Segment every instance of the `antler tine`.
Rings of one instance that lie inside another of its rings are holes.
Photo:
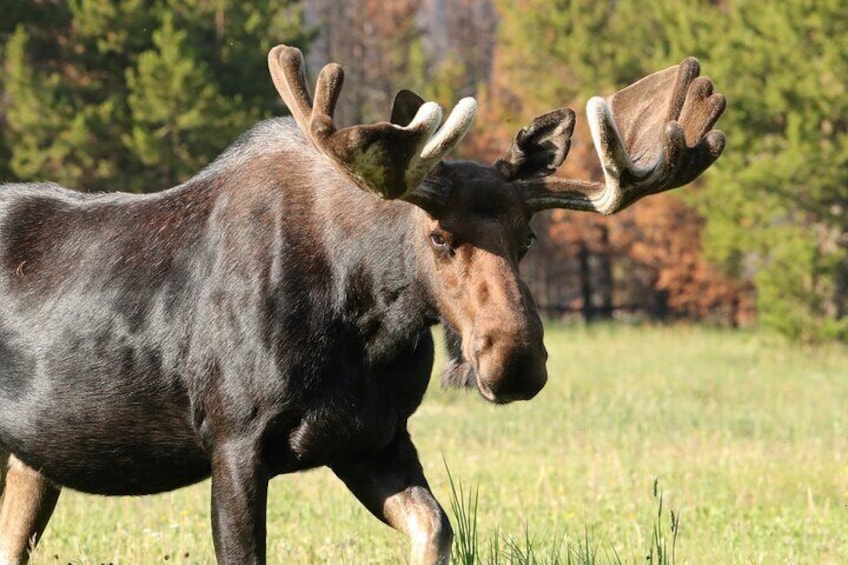
[[[322,118],[327,119],[332,123],[336,105],[344,82],[344,72],[341,66],[335,63],[330,63],[323,67],[316,82],[315,103],[312,109],[312,119],[317,120]]]
[[[475,119],[477,107],[476,101],[469,96],[459,101],[449,115],[440,129],[425,146],[421,154],[422,159],[429,160],[440,160],[456,146],[465,134]]]
[[[305,63],[301,51],[297,49],[283,45],[278,45],[270,50],[268,57],[269,70],[275,87],[301,130],[308,135],[310,131],[310,117],[312,113],[311,97],[307,86],[305,72]]]
[[[459,142],[470,127],[476,114],[476,102],[468,97],[460,101],[439,130],[442,114],[441,108],[434,102],[424,102],[411,92],[402,96],[402,115],[414,114],[406,125],[388,122],[380,122],[337,129],[333,121],[333,115],[345,75],[338,64],[325,65],[317,80],[314,104],[310,102],[301,51],[280,44],[269,52],[269,68],[275,85],[298,125],[316,148],[329,158],[333,165],[360,188],[388,199],[403,198],[420,206],[441,205],[446,197],[443,191],[434,191],[432,187],[418,189],[427,173]]]
[[[463,138],[475,119],[477,107],[476,100],[467,96],[458,102],[441,127],[429,140],[420,152],[420,158],[415,167],[411,168],[407,174],[409,183],[415,191],[426,174],[454,148]],[[408,127],[412,127],[415,122],[414,118]]]
[[[611,214],[628,206],[642,197],[675,188],[691,182],[705,170],[720,156],[725,144],[724,134],[716,130],[710,131],[724,110],[726,103],[723,95],[713,92],[712,80],[698,76],[700,67],[696,59],[688,58],[680,64],[649,76],[606,98],[594,97],[587,103],[587,115],[593,140],[604,174],[604,184],[556,178],[524,183],[526,202],[531,209],[567,208]]]

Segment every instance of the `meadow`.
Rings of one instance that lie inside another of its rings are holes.
[[[550,354],[548,386],[531,402],[491,407],[472,391],[441,390],[437,375],[410,427],[433,490],[450,514],[451,486],[462,489],[463,510],[474,510],[467,497],[476,495],[475,521],[481,561],[515,562],[515,549],[524,547],[538,563],[848,563],[848,350],[840,347],[804,348],[767,335],[689,327],[565,326],[548,323],[545,340]],[[35,564],[72,563],[215,563],[209,527],[208,481],[190,488],[154,497],[106,499],[66,491],[33,560]],[[268,553],[270,563],[403,563],[408,549],[404,538],[370,516],[327,470],[275,478],[269,497]],[[657,525],[674,553],[657,557],[654,538]],[[660,517],[655,485],[664,500]],[[672,513],[679,524],[676,534],[671,533]]]

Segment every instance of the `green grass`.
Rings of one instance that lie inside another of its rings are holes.
[[[501,407],[490,406],[471,391],[442,391],[435,382],[410,426],[435,495],[450,513],[451,490],[474,523],[468,542],[482,562],[601,563],[848,563],[848,350],[836,347],[811,350],[752,333],[734,333],[687,327],[547,326],[550,381],[534,401]],[[191,488],[156,497],[108,499],[64,492],[34,563],[214,563],[208,523],[208,482]],[[407,541],[371,517],[329,472],[320,470],[273,480],[269,500],[268,546],[270,563],[395,563],[405,561]]]

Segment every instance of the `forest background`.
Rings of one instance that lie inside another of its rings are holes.
[[[600,179],[600,171],[581,111],[590,95],[606,94],[693,54],[730,103],[719,125],[729,140],[723,157],[694,186],[646,200],[613,218],[559,211],[537,216],[535,230],[541,241],[523,263],[523,273],[546,316],[560,318],[690,321],[737,327],[759,325],[804,341],[847,340],[848,328],[848,23],[841,0],[785,0],[764,10],[761,2],[742,0],[628,2],[584,0],[307,0],[299,1],[174,0],[5,0],[0,32],[0,181],[51,180],[82,191],[157,191],[188,179],[259,119],[286,113],[268,78],[265,53],[278,42],[303,48],[313,78],[322,64],[334,59],[346,69],[346,82],[337,114],[342,124],[386,119],[394,92],[407,87],[450,107],[460,96],[474,95],[481,105],[477,123],[454,157],[494,162],[516,132],[538,114],[566,105],[578,110],[577,139],[560,174]]]

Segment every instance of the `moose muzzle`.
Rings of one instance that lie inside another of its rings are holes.
[[[519,400],[530,400],[543,388],[547,381],[547,372],[546,368],[547,352],[544,346],[542,337],[543,333],[541,322],[534,308],[528,311],[523,324],[517,326],[494,319],[479,320],[470,341],[470,357],[476,373],[476,384],[481,394],[489,401],[501,404]]]

